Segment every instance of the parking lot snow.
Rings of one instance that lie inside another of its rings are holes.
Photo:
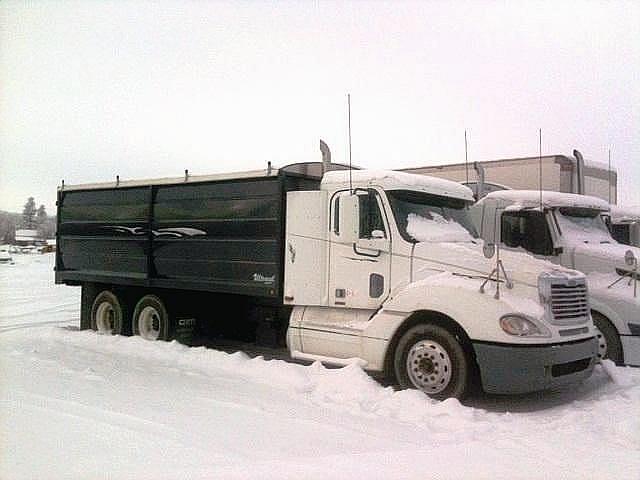
[[[438,403],[415,391],[399,391],[379,385],[356,365],[330,370],[317,363],[307,366],[203,348],[190,348],[177,343],[147,342],[135,337],[110,337],[79,329],[79,289],[53,285],[52,256],[21,255],[13,266],[0,265],[0,479],[44,478],[178,479],[185,478],[272,478],[277,479],[352,478],[640,478],[640,369],[617,367],[610,363],[598,367],[586,383],[571,389],[517,397],[479,396],[463,404],[453,399]]]

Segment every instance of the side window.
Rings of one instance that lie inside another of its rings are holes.
[[[514,248],[520,247],[523,243],[522,239],[523,235],[523,218],[517,213],[506,212],[502,214],[501,229],[501,239],[504,244],[509,247]]]
[[[372,233],[375,229],[383,232],[385,237],[387,236],[385,230],[383,218],[378,199],[378,195],[373,190],[366,194],[358,194],[360,224],[359,228],[360,234],[359,233],[360,238],[367,239],[372,237]]]
[[[540,255],[553,255],[553,244],[547,223],[545,214],[539,211],[529,210],[530,211],[506,212],[502,214],[501,228],[502,242],[506,245],[513,248],[521,247],[532,253]]]
[[[617,241],[624,244],[630,244],[631,238],[631,224],[611,224],[610,229],[612,237]]]
[[[339,226],[340,204],[340,196],[336,196],[333,201],[333,218],[332,229],[335,234],[339,236],[340,235]]]

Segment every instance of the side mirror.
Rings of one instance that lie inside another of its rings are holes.
[[[339,235],[340,243],[355,243],[359,237],[359,201],[357,195],[344,195],[339,198]]]
[[[371,233],[371,239],[384,239],[385,237],[384,232],[380,230],[373,230]]]

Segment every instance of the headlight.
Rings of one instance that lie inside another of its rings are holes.
[[[530,318],[521,315],[513,314],[505,315],[500,318],[500,326],[507,334],[515,336],[526,337],[551,337],[550,331],[543,325]]]

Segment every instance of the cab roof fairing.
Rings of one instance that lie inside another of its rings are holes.
[[[473,192],[470,188],[455,182],[438,178],[421,175],[395,171],[377,170],[351,170],[351,182],[354,188],[365,188],[377,185],[385,190],[412,190],[445,197],[450,197],[470,202],[474,202]],[[338,171],[331,171],[324,174],[321,184],[321,189],[328,190],[338,186],[349,185],[350,175],[348,169]]]
[[[540,200],[540,191],[534,190],[507,190],[501,191],[491,192],[476,204],[481,205],[492,201],[506,206],[510,206],[509,210],[514,210],[518,208],[524,209],[549,208],[560,208],[564,207],[593,209],[608,213],[610,206],[606,201],[595,197],[584,195],[547,191],[542,191],[542,203]]]

